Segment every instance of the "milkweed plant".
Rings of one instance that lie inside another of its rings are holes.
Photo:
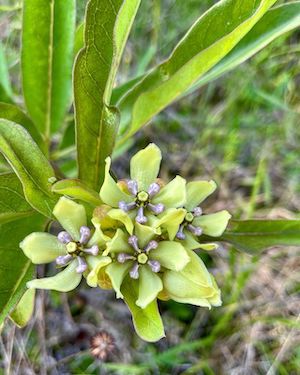
[[[278,36],[299,26],[299,2],[293,2],[274,7],[276,0],[221,0],[198,18],[166,60],[121,84],[117,75],[126,43],[141,0],[90,0],[87,5],[84,23],[76,25],[76,0],[45,2],[41,0],[23,0],[21,68],[23,100],[17,88],[11,86],[8,66],[5,62],[5,53],[0,44],[0,150],[4,158],[0,162],[1,173],[0,218],[1,259],[0,276],[0,324],[8,316],[21,327],[27,323],[34,309],[35,291],[41,289],[69,292],[80,287],[94,288],[97,294],[104,289],[114,291],[116,298],[124,300],[130,310],[137,335],[147,341],[159,341],[165,334],[157,302],[170,300],[209,309],[222,306],[222,298],[218,283],[201,259],[204,252],[215,250],[220,242],[230,243],[238,250],[257,255],[262,250],[272,245],[300,244],[300,225],[298,220],[235,220],[227,210],[211,213],[203,203],[217,188],[215,181],[202,179],[188,181],[179,175],[168,181],[160,177],[161,150],[152,142],[131,157],[128,178],[117,178],[112,169],[112,160],[123,157],[126,152],[130,154],[136,133],[175,100],[215,79],[244,61]],[[35,265],[50,263],[56,270],[54,274],[36,278]]]

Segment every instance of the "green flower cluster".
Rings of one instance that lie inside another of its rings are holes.
[[[52,212],[64,229],[57,236],[47,233],[32,233],[23,240],[20,245],[26,256],[36,265],[55,261],[57,266],[64,269],[52,277],[36,279],[27,283],[28,288],[49,289],[66,292],[76,288],[84,277],[89,286],[115,290],[117,298],[123,298],[131,311],[137,333],[145,340],[156,341],[165,335],[157,306],[157,299],[168,300],[208,307],[221,305],[220,291],[214,279],[194,249],[213,250],[217,245],[213,243],[201,243],[201,234],[213,237],[219,237],[226,228],[230,215],[226,210],[211,214],[203,214],[200,203],[217,189],[214,181],[197,181],[188,183],[178,175],[167,184],[158,178],[161,160],[161,153],[157,145],[151,144],[133,156],[130,163],[130,179],[116,182],[110,174],[110,157],[106,161],[105,179],[100,191],[100,198],[104,205],[95,208],[89,227],[85,207],[66,197],[61,197]]]

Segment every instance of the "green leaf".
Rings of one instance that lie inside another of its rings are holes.
[[[88,3],[85,23],[84,48],[78,53],[74,71],[74,91],[79,173],[79,177],[92,188],[98,190],[104,179],[105,160],[112,152],[115,141],[119,120],[118,110],[110,106],[111,94],[116,74],[125,44],[133,21],[139,5],[140,0],[125,1],[121,0],[110,1],[102,0],[92,0]]]
[[[185,36],[179,43],[168,59],[155,68],[140,82],[120,101],[119,106],[121,113],[121,133],[127,132],[121,139],[121,143],[128,139],[154,116],[175,100],[186,91],[202,76],[232,50],[235,46],[251,29],[255,24],[273,4],[277,0],[223,0],[214,5],[210,10],[200,17]]]
[[[74,52],[75,57],[79,51],[84,47],[84,23],[82,23],[77,27],[75,35]]]
[[[1,224],[9,222],[15,220],[19,218],[28,216],[33,214],[34,212],[33,208],[27,203],[23,194],[22,186],[16,175],[13,173],[8,173],[0,175],[0,222]]]
[[[39,132],[31,120],[20,108],[15,105],[0,102],[0,118],[6,119],[21,125],[28,131],[33,139],[42,150],[45,154],[46,153],[46,149],[45,144]]]
[[[297,1],[279,6],[269,10],[245,37],[239,42],[235,48],[212,69],[199,80],[192,88],[190,92],[195,90],[231,70],[248,59],[278,37],[300,26],[300,1]]]
[[[238,249],[253,255],[259,254],[263,250],[273,246],[300,246],[300,220],[251,220],[239,221],[231,220],[229,228],[225,232],[218,240],[228,242]]]
[[[154,342],[158,341],[165,336],[164,329],[160,314],[158,308],[156,300],[151,303],[144,309],[141,308],[136,305],[136,301],[138,297],[137,283],[128,279],[123,283],[121,290],[125,301],[132,314],[133,322],[136,331],[139,336],[144,340],[150,342]]]
[[[63,195],[67,195],[73,198],[81,200],[94,206],[98,206],[103,204],[99,197],[99,194],[92,189],[87,186],[78,179],[64,179],[66,180],[61,180],[52,185],[52,191],[57,194]]]
[[[12,102],[13,93],[12,90],[10,82],[9,73],[6,59],[2,43],[0,41],[0,101],[11,102]]]
[[[50,217],[52,216],[52,209],[56,203],[57,199],[51,191],[51,184],[49,179],[53,178],[55,174],[50,164],[28,133],[23,127],[7,120],[0,119],[0,151],[4,156],[20,180],[23,186],[24,195],[31,206],[44,215]]]
[[[49,140],[50,133],[58,130],[64,118],[70,102],[75,26],[75,13],[76,11],[75,0],[52,0],[48,1],[42,0],[24,0],[23,11],[22,56],[21,62],[22,66],[23,89],[26,106],[31,117],[38,128],[45,137],[46,140]]]
[[[32,279],[34,267],[28,259],[23,255],[22,251],[19,247],[19,244],[23,239],[27,235],[34,231],[41,231],[43,230],[45,219],[41,216],[36,214],[29,217],[20,219],[0,225],[0,256],[1,260],[0,271],[0,324],[1,324],[20,299],[26,288],[25,289],[26,282]]]

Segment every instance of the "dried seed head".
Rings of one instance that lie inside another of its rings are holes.
[[[116,348],[115,341],[114,337],[106,331],[103,330],[98,333],[91,338],[91,343],[90,341],[91,349],[91,353],[94,357],[104,361],[108,358],[111,353],[115,351]]]

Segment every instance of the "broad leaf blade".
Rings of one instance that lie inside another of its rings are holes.
[[[153,70],[124,97],[119,104],[122,119],[121,132],[127,132],[122,138],[122,143],[130,137],[151,119],[155,115],[190,88],[196,81],[230,52],[235,46],[251,29],[273,4],[276,0],[225,0],[219,2],[201,17],[197,21],[177,46],[169,58]]]
[[[13,173],[6,173],[0,175],[0,223],[3,224],[7,222],[13,221],[23,217],[31,216],[34,212],[33,208],[27,203],[23,194],[22,186],[16,175]]]
[[[63,120],[70,101],[75,27],[75,0],[52,0],[48,1],[42,0],[24,0],[23,13],[22,54],[22,69],[23,89],[26,106],[31,117],[40,131],[48,141],[51,132],[58,130]]]
[[[51,183],[49,179],[53,178],[55,174],[51,166],[43,154],[34,142],[27,131],[19,125],[4,119],[0,119],[0,151],[4,156],[13,169],[23,185],[23,190],[27,201],[38,211],[48,217],[52,216],[52,209],[55,204],[57,199],[51,191]]]
[[[228,242],[238,249],[253,255],[259,254],[263,250],[273,246],[300,246],[300,220],[254,220],[238,221],[230,220],[230,226],[218,240]]]
[[[119,121],[118,113],[115,108],[109,107],[111,96],[112,88],[117,70],[130,29],[139,5],[140,0],[125,1],[121,0],[110,1],[100,0],[92,0],[88,3],[85,23],[84,48],[78,53],[74,71],[74,91],[79,173],[79,177],[92,188],[98,190],[104,178],[104,162],[106,157],[112,153]]]
[[[41,136],[39,132],[31,120],[20,108],[15,105],[0,102],[0,118],[6,119],[21,125],[29,132],[31,136],[44,153],[46,153],[46,149],[44,141]]]
[[[0,273],[0,324],[1,324],[17,303],[19,301],[25,290],[26,282],[32,279],[34,268],[31,263],[23,254],[19,246],[24,237],[34,231],[41,231],[43,228],[45,219],[39,215],[36,214],[29,217],[20,219],[12,222],[0,225],[0,256],[1,260]]]

